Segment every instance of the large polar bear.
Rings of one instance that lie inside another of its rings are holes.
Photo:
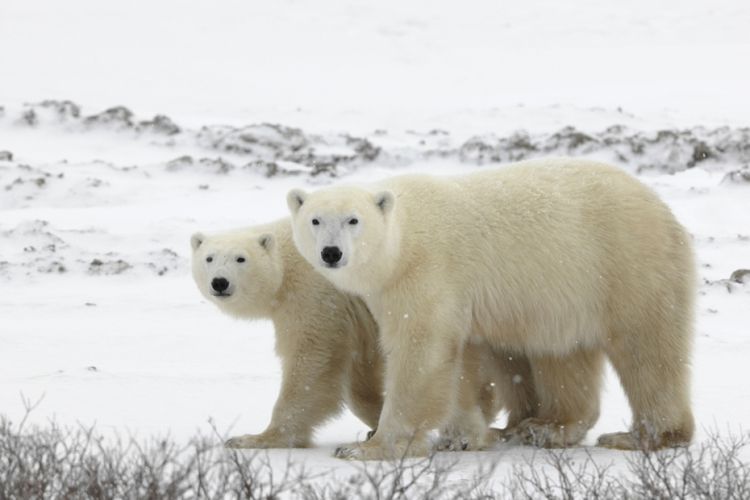
[[[365,187],[332,187],[309,194],[295,189],[286,197],[293,217],[294,240],[302,255],[339,289],[362,296],[380,326],[381,342],[387,354],[385,383],[386,398],[375,436],[364,444],[340,447],[338,456],[379,459],[404,453],[425,454],[425,431],[440,425],[455,400],[456,370],[462,346],[480,336],[494,346],[528,358],[538,403],[536,413],[511,430],[524,441],[543,446],[568,446],[579,442],[598,418],[604,355],[608,357],[619,376],[633,411],[631,431],[601,435],[598,444],[619,449],[652,449],[689,443],[694,427],[689,398],[689,375],[695,283],[690,237],[652,191],[620,169],[586,160],[561,158],[528,161],[458,177],[403,176]]]
[[[289,218],[269,224],[208,235],[197,233],[191,237],[193,277],[202,294],[224,312],[235,317],[248,319],[265,318],[273,320],[276,336],[276,349],[282,361],[282,384],[268,428],[260,434],[235,437],[226,442],[228,446],[240,448],[309,447],[314,428],[336,413],[344,402],[365,424],[375,429],[383,403],[383,357],[379,350],[377,326],[362,300],[338,291],[300,256],[292,240],[291,224]],[[501,408],[509,410],[509,420],[518,421],[530,414],[529,386],[512,379],[519,368],[498,353],[498,359],[476,344],[465,352],[462,397],[442,430],[439,446],[444,449],[475,449],[484,446],[494,435],[488,429]],[[529,368],[521,363],[520,370]]]

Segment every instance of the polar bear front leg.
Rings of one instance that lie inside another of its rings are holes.
[[[474,398],[474,406],[465,405],[462,400],[455,408],[449,421],[441,427],[438,441],[436,447],[437,451],[467,451],[483,449],[490,441],[494,440],[494,433],[490,431],[488,423],[476,399]],[[465,394],[462,388],[460,394]],[[476,391],[476,386],[471,389]]]
[[[348,368],[344,360],[332,350],[323,350],[329,357],[324,359],[312,355],[310,347],[302,344],[298,349],[282,358],[282,386],[273,410],[271,422],[262,433],[237,436],[228,440],[224,446],[231,448],[305,448],[310,446],[313,432],[316,427],[339,411],[343,402],[344,379]]]
[[[386,393],[385,401],[376,432],[367,442],[341,446],[336,451],[335,456],[346,459],[373,460],[396,459],[408,456],[426,456],[432,449],[426,433],[440,426],[451,413],[456,402],[458,374],[460,365],[462,329],[466,323],[445,317],[447,311],[453,312],[457,309],[445,308],[430,309],[420,314],[399,312],[396,320],[395,306],[390,316],[379,319],[384,350],[387,354],[385,383]]]
[[[497,390],[497,381],[487,371],[486,363],[495,364],[495,356],[488,344],[468,341],[464,346],[458,384],[458,399],[448,420],[441,428],[438,442],[436,448],[441,451],[481,450],[495,436],[490,433],[489,424],[494,420],[502,405]]]

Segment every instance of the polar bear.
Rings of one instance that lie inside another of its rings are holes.
[[[385,380],[386,398],[375,436],[363,444],[342,446],[336,454],[343,458],[380,459],[404,453],[426,454],[425,433],[443,420],[456,400],[456,370],[461,347],[478,336],[496,347],[528,358],[538,410],[509,431],[526,442],[550,448],[578,444],[598,418],[604,356],[610,360],[629,399],[633,420],[630,431],[599,436],[598,445],[622,449],[655,449],[689,443],[694,427],[689,394],[689,376],[695,285],[694,264],[689,235],[655,194],[636,179],[614,167],[583,159],[558,158],[527,161],[460,176],[407,175],[360,187],[335,186],[309,194],[292,189],[286,198],[293,218],[294,241],[303,256],[339,289],[362,296],[380,327],[381,343],[387,355]]]
[[[243,319],[269,318],[273,321],[276,334],[276,350],[282,361],[282,386],[268,428],[260,434],[233,437],[226,446],[240,448],[309,447],[314,428],[336,413],[345,402],[356,416],[373,429],[377,424],[383,402],[383,357],[379,349],[377,326],[362,300],[339,291],[300,256],[292,240],[289,218],[269,224],[208,235],[197,233],[191,237],[193,277],[202,294],[226,314]],[[530,384],[519,384],[512,379],[526,366],[512,365],[504,353],[488,353],[487,349],[472,346],[466,349],[460,403],[452,410],[450,419],[442,427],[438,447],[447,450],[478,449],[492,442],[496,436],[488,429],[501,409],[507,409],[511,421],[519,421],[533,412]]]
[[[373,430],[377,424],[383,403],[382,390],[383,359],[378,346],[377,326],[363,301],[337,291],[316,273],[299,255],[292,242],[289,218],[269,224],[229,231],[208,236],[198,232],[191,237],[193,277],[202,294],[222,311],[234,317],[248,319],[271,319],[275,329],[276,351],[282,361],[282,383],[269,426],[261,434],[232,437],[226,446],[237,448],[309,447],[315,427],[336,414],[345,402],[354,414]]]

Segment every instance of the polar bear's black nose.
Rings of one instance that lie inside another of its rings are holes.
[[[211,283],[212,288],[216,291],[221,293],[222,292],[223,292],[228,288],[229,284],[228,280],[224,278],[214,278]]]
[[[321,257],[324,262],[328,264],[334,264],[340,261],[342,257],[342,253],[340,249],[336,246],[328,246],[324,247],[321,253]]]

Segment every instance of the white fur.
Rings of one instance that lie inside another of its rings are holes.
[[[274,223],[206,236],[199,232],[191,237],[193,277],[202,294],[226,314],[245,319],[267,318],[273,320],[276,336],[276,350],[282,361],[282,385],[269,426],[262,434],[233,437],[226,445],[239,448],[309,447],[314,429],[327,419],[336,414],[344,402],[372,429],[376,426],[382,406],[382,382],[383,362],[378,345],[377,326],[362,301],[338,291],[324,279],[299,255],[292,241],[290,222],[286,219]],[[229,280],[228,296],[219,296],[210,284],[215,277]]]
[[[274,322],[276,337],[276,349],[282,361],[282,385],[269,426],[262,434],[233,437],[226,445],[240,448],[295,447],[309,446],[314,428],[337,412],[343,402],[372,429],[377,425],[383,402],[383,359],[377,343],[377,327],[363,301],[337,290],[299,255],[292,241],[289,218],[275,223],[209,235],[197,233],[191,237],[193,277],[201,293],[224,313],[243,319],[269,318]],[[467,349],[462,400],[443,428],[440,446],[447,449],[480,449],[489,438],[488,427],[503,406],[517,419],[529,410],[520,407],[510,382],[516,371],[479,370],[495,356],[490,350]],[[218,294],[210,284],[217,277],[228,281],[227,296]]]
[[[457,354],[470,334],[480,335],[495,347],[518,353],[529,358],[540,415],[521,426],[523,437],[546,435],[536,443],[552,446],[577,443],[598,416],[599,387],[603,354],[609,356],[630,398],[635,420],[629,438],[602,437],[601,444],[625,448],[665,446],[691,439],[693,425],[689,402],[689,361],[695,280],[690,238],[657,196],[635,179],[616,168],[585,160],[563,158],[529,161],[458,177],[401,176],[370,186],[328,188],[309,195],[295,189],[288,198],[293,218],[294,240],[302,255],[339,289],[363,296],[380,326],[383,346],[388,354],[386,381],[387,397],[376,436],[353,455],[369,458],[386,457],[385,446],[401,443],[437,424],[455,400]],[[356,233],[343,226],[324,233],[310,230],[313,217],[333,226],[354,215],[359,221]],[[340,267],[325,266],[320,257],[321,246],[339,244],[343,254]]]

